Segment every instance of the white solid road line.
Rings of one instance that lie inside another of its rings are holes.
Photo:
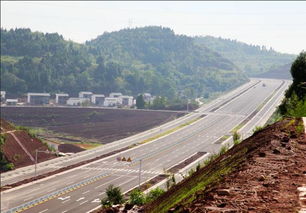
[[[85,203],[89,201],[87,200],[82,202],[78,205],[83,205]]]
[[[83,197],[79,198],[77,201],[76,199],[77,202],[81,200],[85,199],[85,197]]]
[[[63,201],[62,204],[63,204],[71,200],[72,199],[70,199]]]

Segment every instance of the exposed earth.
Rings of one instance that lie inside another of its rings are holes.
[[[2,119],[0,120],[1,128],[1,135],[4,135],[5,139],[5,143],[1,147],[1,151],[7,161],[14,164],[14,168],[17,168],[30,165],[34,165],[35,161],[35,149],[42,151],[48,151],[48,147],[44,144],[38,139],[29,135],[27,131],[23,130],[17,130],[11,125],[7,122]],[[38,160],[39,162],[55,158],[55,155],[42,152],[38,152]]]
[[[162,209],[161,205],[171,202],[171,197],[176,196],[176,193],[185,189],[190,190],[197,185],[196,181],[205,181],[200,179],[205,174],[207,178],[214,174],[220,174],[220,168],[225,169],[230,167],[234,160],[240,162],[234,166],[233,170],[227,174],[216,177],[216,181],[188,196],[168,209],[169,212],[287,212],[298,212],[305,203],[306,195],[303,195],[304,199],[300,200],[298,188],[306,184],[306,139],[302,119],[288,119],[272,125],[258,132],[238,145],[235,146],[225,154],[219,157],[208,166],[201,169],[191,177],[171,189],[156,201],[150,204],[145,207],[145,212],[156,212]],[[239,157],[241,151],[244,150],[245,154]]]
[[[184,113],[152,111],[110,109],[88,108],[68,108],[46,107],[1,107],[1,117],[18,125],[43,128],[50,130],[56,133],[61,133],[91,140],[101,143],[107,143],[121,139],[149,129],[167,122],[183,115]],[[83,140],[76,140],[70,139],[70,142],[80,142]]]

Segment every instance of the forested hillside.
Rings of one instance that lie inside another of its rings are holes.
[[[84,44],[64,40],[62,36],[56,33],[45,33],[33,32],[29,29],[1,30],[1,89],[7,91],[9,95],[17,96],[27,92],[67,92],[72,95],[82,90],[88,90],[98,93],[106,94],[113,91],[117,91],[132,95],[144,92],[171,97],[184,96],[193,97],[206,95],[212,92],[224,91],[237,86],[247,80],[246,78],[233,63],[208,48],[197,46],[190,37],[177,35],[169,28],[153,27],[143,27],[145,28],[126,29],[111,33],[105,33],[97,38]]]
[[[210,48],[210,49],[219,53],[226,58],[230,60],[249,76],[256,76],[262,73],[261,77],[265,77],[265,73],[268,72],[266,76],[271,76],[271,72],[279,70],[279,75],[289,78],[291,76],[284,74],[289,72],[289,70],[278,69],[287,64],[291,64],[296,56],[295,55],[278,53],[272,49],[267,49],[263,46],[253,45],[249,45],[245,43],[234,40],[228,39],[218,38],[210,36],[206,36],[204,37],[195,37],[194,40],[196,44]],[[278,72],[274,72],[272,76],[278,76]]]
[[[206,48],[195,45],[191,37],[180,35],[175,35],[171,29],[159,27],[143,27],[145,28],[127,29],[121,30],[117,32],[105,33],[97,38],[85,44],[90,47],[90,52],[95,55],[100,55],[104,56],[106,60],[110,60],[120,64],[123,68],[127,77],[126,80],[129,85],[137,85],[139,88],[128,88],[135,93],[148,90],[167,93],[167,96],[172,96],[177,91],[182,91],[189,96],[201,96],[204,92],[223,91],[238,85],[242,82],[246,80],[245,76],[236,68],[234,64],[217,53]]]

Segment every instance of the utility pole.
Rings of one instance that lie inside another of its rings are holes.
[[[49,154],[47,153],[53,153],[55,152],[51,152],[47,150],[47,151],[40,150],[36,149],[35,152],[35,178],[37,175],[37,169],[38,155],[39,152],[45,153]]]
[[[189,99],[187,99],[187,114],[189,111]]]
[[[141,169],[142,163],[142,159],[140,159],[139,162],[139,189],[140,191],[141,177]]]

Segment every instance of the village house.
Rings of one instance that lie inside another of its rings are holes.
[[[113,107],[118,106],[119,102],[119,99],[118,98],[106,97],[104,101],[104,106],[107,107]]]
[[[118,98],[122,96],[122,93],[110,93],[109,96],[111,98]]]
[[[121,101],[121,105],[124,106],[131,107],[133,104],[133,97],[131,96],[122,96],[120,97]]]
[[[27,93],[27,103],[33,105],[42,105],[49,104],[50,96],[50,94],[48,93]]]
[[[6,92],[5,91],[1,91],[1,103],[4,102],[5,102],[6,94]]]
[[[74,106],[81,106],[81,105],[86,103],[90,101],[90,99],[86,98],[69,98],[67,101],[67,105]]]
[[[59,105],[66,105],[67,103],[68,97],[69,99],[69,94],[62,93],[58,93],[54,95],[56,96],[55,99],[55,103]]]
[[[93,94],[91,97],[91,102],[96,105],[102,106],[104,105],[105,97],[103,94]]]
[[[86,98],[91,99],[91,98],[93,94],[92,92],[82,91],[80,92],[79,93],[79,98]]]
[[[6,105],[17,105],[18,101],[18,99],[6,99]]]

